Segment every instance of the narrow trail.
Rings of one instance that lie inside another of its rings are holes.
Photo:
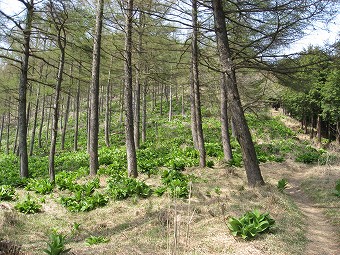
[[[336,234],[334,226],[329,222],[324,214],[323,209],[318,207],[303,191],[301,188],[301,184],[307,176],[312,176],[314,171],[312,167],[295,168],[291,166],[289,168],[293,169],[293,172],[287,173],[289,177],[288,178],[289,188],[286,189],[287,195],[288,193],[305,216],[306,230],[306,237],[308,241],[305,251],[303,255],[336,255],[340,254],[340,241]],[[286,116],[285,121],[286,126],[294,130],[299,130],[300,126],[299,122]],[[299,140],[306,140],[310,137],[304,134],[298,133]],[[272,111],[272,116],[277,116],[282,115],[282,111]]]
[[[328,222],[321,209],[316,206],[304,193],[300,188],[299,174],[297,172],[296,176],[292,177],[291,176],[288,180],[291,186],[285,191],[289,194],[305,216],[305,221],[307,225],[306,231],[306,235],[308,242],[304,255],[336,255],[340,254],[340,243],[337,237],[333,226]]]

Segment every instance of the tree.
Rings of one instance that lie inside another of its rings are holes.
[[[193,29],[192,36],[192,50],[191,83],[192,81],[191,90],[191,94],[192,92],[191,98],[192,104],[191,108],[192,120],[192,131],[193,135],[194,143],[197,147],[195,147],[199,150],[200,156],[200,166],[205,168],[206,164],[206,156],[204,144],[204,140],[202,124],[201,107],[200,95],[199,84],[198,57],[198,32],[197,9],[198,9],[196,0],[192,0],[192,25]]]
[[[90,168],[90,174],[94,176],[97,172],[99,166],[98,159],[98,144],[99,122],[99,87],[100,65],[100,50],[101,46],[102,26],[103,11],[104,5],[104,0],[97,0],[96,23],[96,27],[95,31],[93,52],[92,73],[92,81],[90,89],[90,108],[91,106],[90,115],[90,123],[89,134],[90,142],[89,140]]]
[[[126,143],[127,155],[128,171],[128,175],[132,177],[137,177],[137,164],[135,144],[134,137],[134,122],[132,93],[133,89],[132,64],[132,33],[133,11],[133,0],[126,0],[126,8],[125,41],[125,51],[124,55],[125,61],[125,104],[125,125]]]
[[[58,126],[59,106],[59,101],[64,70],[65,62],[65,53],[67,42],[67,37],[66,29],[65,25],[68,18],[68,15],[65,4],[61,2],[57,2],[58,6],[55,5],[54,1],[50,0],[48,6],[50,15],[55,29],[57,34],[56,39],[59,50],[60,51],[59,64],[55,89],[53,105],[52,127],[49,160],[49,172],[50,180],[53,184],[55,181],[55,165],[54,167],[55,156],[57,137]]]
[[[258,163],[254,146],[248,126],[243,111],[237,86],[235,67],[231,57],[231,53],[229,45],[226,24],[222,2],[221,0],[213,0],[212,2],[215,26],[215,30],[217,45],[222,71],[225,76],[228,93],[228,98],[232,115],[233,122],[236,127],[236,131],[237,139],[240,144],[242,152],[243,160],[247,176],[248,184],[249,186],[253,187],[257,185],[263,185],[264,183]]]

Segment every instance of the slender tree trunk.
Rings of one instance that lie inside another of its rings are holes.
[[[46,141],[50,140],[49,139],[49,136],[51,132],[50,127],[51,122],[52,108],[52,97],[51,95],[49,102],[50,100],[49,105],[48,114],[46,130]]]
[[[321,139],[322,137],[321,130],[322,132],[321,127],[321,116],[322,115],[318,114],[317,119],[317,141],[320,146],[321,144]]]
[[[222,0],[212,0],[213,12],[214,12],[215,30],[219,55],[223,73],[225,74],[227,83],[228,95],[228,101],[230,104],[230,109],[232,114],[232,118],[236,127],[236,135],[241,147],[244,165],[246,171],[248,183],[249,186],[253,187],[257,185],[263,185],[264,183],[258,163],[254,146],[248,126],[245,118],[240,99],[236,80],[235,67],[233,62],[229,45],[225,18],[223,9]]]
[[[126,35],[125,40],[125,122],[126,144],[127,154],[128,172],[129,177],[137,177],[137,164],[134,137],[133,109],[132,86],[133,77],[132,76],[132,32],[133,10],[133,0],[127,0],[126,22],[125,35]]]
[[[340,143],[340,123],[338,120],[336,123],[336,140],[338,143],[339,145]]]
[[[8,109],[7,122],[7,137],[6,150],[6,154],[9,154],[10,148],[10,131],[11,115],[10,109],[11,98],[9,98],[9,105]]]
[[[165,85],[162,84],[160,88],[161,88],[160,91],[160,115],[163,115],[163,97],[164,95],[163,90],[164,92],[163,87]]]
[[[197,144],[200,155],[200,167],[206,167],[206,155],[204,143],[203,129],[202,126],[201,106],[200,97],[199,82],[198,59],[198,36],[197,5],[197,0],[192,0],[192,23],[193,27],[192,40],[192,78],[194,98],[194,109],[192,113],[195,115],[195,122],[194,124],[196,127]]]
[[[78,141],[79,123],[79,118],[80,100],[80,80],[79,78],[77,86],[77,90],[75,112],[75,124],[74,141],[74,151],[77,151],[78,149]],[[79,76],[81,73],[81,65],[79,65]]]
[[[144,80],[143,89],[142,107],[142,114],[143,112],[142,119],[142,130],[141,134],[142,138],[142,142],[145,143],[146,141],[146,132],[147,126],[146,128],[147,114],[147,103],[146,99],[147,93],[147,79]]]
[[[119,123],[122,124],[123,122],[124,106],[124,102],[125,104],[124,99],[125,91],[125,87],[123,86],[121,90],[120,97],[120,112]]]
[[[310,129],[310,139],[313,139],[314,137],[314,114],[311,114],[311,118]]]
[[[86,127],[87,133],[87,151],[89,154],[90,150],[90,123],[91,109],[90,92],[90,87],[88,88],[87,99],[87,123]]]
[[[21,69],[19,91],[18,119],[19,144],[20,164],[20,175],[23,179],[28,177],[28,164],[27,141],[27,129],[26,110],[27,96],[28,72],[28,68],[30,52],[30,41],[31,31],[33,19],[34,5],[34,0],[29,0],[31,1],[25,3],[27,11],[25,28],[23,32],[24,36],[24,48],[22,64]]]
[[[98,145],[99,123],[99,108],[98,110],[99,102],[99,86],[100,64],[100,50],[101,46],[102,24],[104,1],[98,0],[97,3],[96,24],[96,28],[94,41],[94,45],[92,67],[92,81],[90,91],[90,100],[91,104],[90,119],[90,146],[89,150],[90,158],[90,175],[96,175],[99,167],[98,156]]]
[[[20,152],[18,143],[19,129],[19,118],[17,118],[17,125],[15,137],[15,140],[13,148],[13,154],[16,154],[18,157]]]
[[[184,94],[185,90],[184,92],[184,86],[182,86],[182,93],[181,98],[182,102],[181,111],[183,118],[185,115],[185,107],[184,96],[185,98]]]
[[[40,124],[38,138],[38,144],[39,148],[42,148],[42,132],[44,123],[45,113],[45,105],[46,97],[44,94],[42,105],[41,119]]]
[[[34,145],[35,137],[37,122],[38,112],[39,108],[40,92],[40,86],[38,86],[36,102],[36,104],[34,116],[33,125],[32,129],[31,138],[30,147],[29,156],[31,156],[33,155]]]
[[[3,134],[4,124],[5,118],[5,114],[3,114],[2,117],[1,125],[0,136],[0,152],[1,150],[2,140]]]
[[[230,143],[229,127],[228,110],[228,98],[226,81],[225,76],[222,72],[221,77],[221,94],[220,98],[221,102],[221,127],[222,141],[224,156],[224,160],[227,162],[233,159],[231,144]]]
[[[60,21],[60,19],[53,16],[55,15],[53,5],[51,1],[50,4],[52,5],[50,12],[54,20],[55,25],[58,30],[58,36],[57,41],[58,47],[60,51],[60,55],[58,71],[57,78],[57,83],[55,87],[55,92],[54,97],[53,108],[51,140],[49,158],[49,170],[50,182],[55,183],[55,168],[54,164],[55,158],[56,145],[58,129],[59,102],[60,98],[61,87],[63,79],[63,75],[65,62],[65,49],[67,41],[66,34],[65,25],[64,27],[65,20],[60,24],[56,23]]]
[[[61,150],[64,150],[65,146],[65,140],[67,129],[67,125],[69,116],[70,106],[71,97],[70,94],[70,89],[67,96],[67,97],[65,113],[64,114],[64,124],[62,129],[61,140]]]
[[[172,87],[170,84],[169,93],[169,105],[168,120],[171,121],[172,119],[172,102],[173,104],[172,99]]]
[[[113,55],[111,58],[110,70],[109,68],[108,79],[106,89],[105,109],[105,142],[107,147],[110,147],[110,129],[111,111],[110,106],[111,82],[111,71],[113,63]]]

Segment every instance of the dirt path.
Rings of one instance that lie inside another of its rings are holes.
[[[306,232],[306,236],[309,242],[308,243],[305,251],[305,255],[335,255],[340,254],[340,244],[333,229],[333,226],[328,222],[326,218],[323,214],[321,209],[315,206],[311,200],[306,196],[300,188],[300,181],[296,178],[290,177],[289,182],[291,187],[286,190],[288,194],[292,197],[296,204],[301,210],[306,217],[306,221],[307,227]]]

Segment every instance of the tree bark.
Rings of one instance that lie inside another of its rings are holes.
[[[230,104],[230,109],[232,114],[232,118],[236,127],[236,135],[241,147],[244,165],[246,171],[248,183],[249,186],[253,187],[257,185],[263,185],[264,183],[258,163],[254,146],[248,126],[245,118],[240,99],[237,84],[234,64],[232,60],[231,52],[229,45],[226,24],[222,2],[221,0],[213,0],[212,2],[214,17],[216,38],[217,40],[217,44],[222,70],[226,77],[228,93],[228,101]]]
[[[41,114],[41,118],[39,130],[38,137],[38,144],[39,148],[42,148],[42,132],[44,123],[45,113],[45,105],[46,97],[44,94],[43,98]]]
[[[4,126],[5,118],[5,114],[2,115],[2,116],[0,135],[0,152],[1,150],[2,141]]]
[[[192,119],[196,122],[194,122],[197,140],[197,144],[196,144],[200,154],[200,167],[206,167],[206,154],[205,150],[202,123],[201,108],[199,84],[198,56],[198,27],[197,14],[198,16],[197,0],[192,0],[192,24],[193,28],[192,39],[192,82],[193,102],[194,100],[192,114],[196,116]]]
[[[28,177],[28,164],[27,141],[27,127],[26,112],[27,96],[28,72],[28,68],[30,52],[30,43],[31,31],[33,20],[34,5],[34,1],[30,0],[30,2],[24,2],[27,10],[26,21],[25,27],[23,33],[24,37],[24,41],[23,45],[24,47],[20,78],[19,93],[18,118],[19,145],[20,163],[20,175],[23,179]]]
[[[76,101],[75,112],[75,124],[74,141],[74,151],[77,151],[78,149],[78,142],[79,124],[79,118],[80,100],[80,79],[78,80],[77,89]],[[79,76],[81,73],[81,65],[79,65]]]
[[[11,102],[11,98],[9,98],[9,103],[7,119],[7,137],[6,150],[6,154],[9,154],[10,146],[10,129],[11,115],[10,106]]]
[[[322,115],[318,114],[317,119],[317,142],[320,147],[321,144],[321,140],[322,136],[321,131],[322,133],[321,126],[321,116]]]
[[[30,147],[29,156],[31,156],[33,155],[34,145],[35,137],[37,122],[38,112],[39,108],[40,96],[40,85],[38,85],[37,95],[36,99],[36,103],[34,117],[32,130],[31,137]]]
[[[63,75],[65,62],[65,50],[67,41],[66,37],[65,22],[67,20],[61,20],[55,16],[53,4],[50,0],[51,9],[50,13],[53,19],[54,24],[58,31],[57,43],[60,51],[59,68],[58,66],[57,82],[55,88],[53,107],[51,135],[51,140],[49,158],[49,172],[50,182],[53,183],[55,182],[55,166],[54,166],[56,146],[57,134],[58,129],[59,103],[61,88],[62,83],[63,79]]]
[[[228,94],[226,81],[225,76],[222,72],[221,77],[221,89],[220,93],[221,93],[220,99],[221,107],[221,133],[222,141],[224,156],[224,160],[227,162],[233,159],[232,150],[230,142],[229,128],[228,109]]]
[[[131,177],[137,177],[137,165],[135,145],[134,138],[134,126],[133,119],[134,117],[133,112],[132,83],[133,79],[132,74],[132,32],[133,10],[133,0],[127,0],[126,21],[125,36],[125,63],[124,67],[125,71],[125,122],[126,144],[127,153],[128,175]]]
[[[65,146],[65,140],[67,129],[67,125],[69,116],[70,106],[71,97],[70,94],[70,89],[67,96],[66,104],[66,108],[64,114],[64,124],[62,128],[61,141],[61,150],[64,150]]]
[[[99,167],[98,156],[98,145],[99,123],[99,86],[100,64],[100,57],[102,29],[102,20],[103,16],[104,0],[98,0],[97,2],[96,23],[96,27],[94,41],[93,57],[92,66],[92,81],[90,91],[90,100],[91,104],[90,119],[90,142],[89,146],[90,162],[90,175],[96,175]]]
[[[141,138],[143,143],[147,142],[146,141],[146,133],[147,125],[146,127],[147,115],[147,103],[146,99],[147,93],[147,79],[145,79],[143,85],[143,89],[142,106],[142,114],[143,112],[142,119],[142,127]]]
[[[108,79],[106,88],[105,111],[105,131],[104,129],[105,135],[105,142],[107,147],[110,147],[110,126],[111,114],[110,103],[111,85],[111,71],[113,63],[113,55],[111,58],[110,70],[109,68]]]

